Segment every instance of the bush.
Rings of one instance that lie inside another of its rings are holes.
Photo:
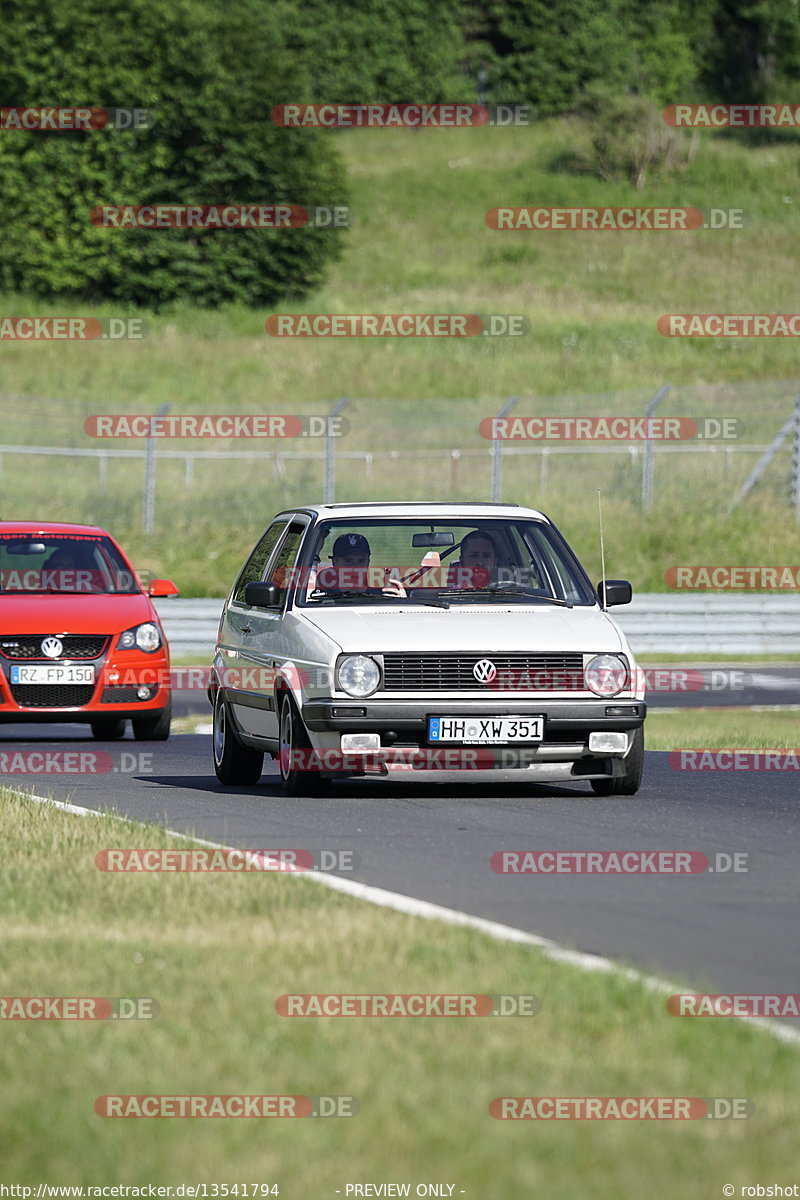
[[[588,88],[581,107],[589,120],[591,142],[594,154],[593,167],[601,177],[608,180],[625,177],[638,189],[643,189],[649,174],[663,173],[686,165],[692,160],[697,137],[688,138],[685,131],[665,125],[659,105],[644,97],[616,95],[601,87]]]
[[[354,0],[346,5],[339,0],[316,0],[312,5],[300,0],[284,0],[284,23],[288,30],[289,45],[306,61],[313,64],[313,93],[300,97],[301,101],[350,103],[474,101],[474,87],[459,70],[463,52],[463,38],[459,24],[462,8],[461,0],[442,0],[432,5],[429,0]]]
[[[158,122],[146,131],[6,132],[0,135],[0,207],[5,235],[0,246],[0,287],[8,291],[121,302],[158,308],[179,300],[210,308],[236,301],[252,306],[270,306],[318,285],[327,263],[338,253],[340,233],[328,229],[130,230],[97,229],[89,221],[90,210],[100,204],[346,204],[344,173],[329,140],[314,130],[286,130],[270,124],[271,107],[294,99],[308,84],[286,47],[278,13],[252,0],[131,0],[112,10],[101,0],[44,0],[33,7],[24,0],[7,0],[4,24],[5,51],[0,68],[0,88],[9,106],[115,106],[155,108]]]
[[[587,87],[603,84],[609,93],[624,94],[630,92],[650,96],[665,106],[684,95],[699,72],[689,30],[693,21],[682,9],[681,0],[611,0],[601,5],[595,0],[488,0],[467,0],[467,35],[470,40],[470,68],[476,71],[481,63],[486,74],[486,99],[495,102],[532,104],[540,117],[562,114],[575,108]]]

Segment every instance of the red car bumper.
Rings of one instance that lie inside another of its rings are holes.
[[[152,654],[134,650],[109,650],[118,640],[113,636],[74,635],[75,645],[66,647],[66,653],[55,662],[38,653],[21,638],[6,640],[19,642],[16,646],[0,645],[0,722],[85,722],[104,717],[131,718],[160,712],[169,705],[171,692],[169,654],[164,646]]]

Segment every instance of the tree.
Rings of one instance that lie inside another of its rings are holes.
[[[157,121],[151,129],[0,133],[0,211],[5,235],[0,243],[0,285],[7,290],[133,303],[156,308],[181,299],[209,308],[234,300],[253,306],[272,306],[284,297],[297,297],[318,283],[328,262],[339,252],[340,231],[325,229],[103,229],[92,226],[89,213],[98,205],[187,204],[293,204],[332,206],[346,203],[344,172],[333,147],[322,132],[278,128],[269,121],[273,105],[294,101],[308,86],[304,70],[287,49],[279,12],[252,0],[131,0],[112,10],[101,0],[6,0],[0,88],[9,106],[138,106],[155,110]]]
[[[711,30],[703,66],[703,83],[714,97],[728,102],[747,103],[776,102],[792,103],[800,73],[800,5],[797,0],[717,0],[711,17]]]
[[[496,102],[524,102],[532,104],[540,117],[572,111],[587,88],[601,84],[608,92],[641,94],[663,103],[671,103],[689,87],[697,73],[691,30],[680,0],[564,0],[556,5],[550,0],[471,0],[467,8],[466,25],[472,63],[483,62],[487,77],[487,99]]]
[[[313,5],[297,0],[282,0],[289,46],[313,66],[314,94],[305,98],[307,102],[376,103],[397,101],[432,102],[474,100],[474,87],[462,74],[463,38],[461,30],[462,0],[376,0],[314,0]]]

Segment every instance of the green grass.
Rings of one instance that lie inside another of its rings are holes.
[[[149,334],[141,342],[3,344],[3,442],[98,448],[82,429],[85,417],[96,412],[151,412],[166,402],[174,412],[324,413],[338,396],[354,397],[346,413],[352,425],[339,450],[377,455],[372,460],[339,458],[337,498],[489,499],[491,471],[488,447],[476,428],[507,396],[525,395],[519,414],[642,413],[650,396],[666,381],[676,385],[661,413],[739,417],[743,442],[765,446],[789,415],[797,387],[796,348],[790,339],[667,339],[655,331],[662,312],[788,311],[796,290],[798,147],[787,143],[748,148],[732,140],[704,137],[692,166],[637,193],[626,182],[606,183],[575,164],[589,147],[585,126],[568,118],[512,130],[350,131],[337,138],[351,177],[355,223],[345,236],[345,251],[323,287],[300,307],[312,312],[492,312],[525,314],[532,324],[525,337],[486,339],[275,339],[264,334],[265,311],[196,312],[185,307],[149,320]],[[503,496],[550,511],[596,575],[596,488],[603,488],[612,569],[646,590],[662,590],[664,570],[673,563],[793,563],[800,551],[800,532],[788,506],[789,448],[785,448],[748,504],[728,519],[726,506],[756,460],[754,454],[725,454],[656,453],[653,511],[641,514],[641,453],[556,456],[509,456],[504,465]],[[322,498],[322,462],[273,459],[272,451],[321,451],[320,442],[224,444],[159,442],[159,449],[264,449],[260,462],[195,462],[193,483],[187,487],[182,462],[159,462],[155,538],[141,535],[142,463],[111,460],[104,483],[91,461],[4,456],[0,485],[4,516],[97,520],[122,537],[139,565],[176,578],[184,595],[221,594],[273,512],[286,504]],[[503,233],[485,227],[484,213],[497,205],[629,204],[743,208],[750,219],[744,231],[667,233]],[[73,315],[89,307],[4,298],[4,312]],[[453,464],[447,453],[453,446],[474,453]]]
[[[5,791],[0,796],[4,867],[1,879],[2,995],[150,996],[158,1000],[162,1014],[152,1022],[9,1022],[3,1025],[0,1153],[6,1180],[65,1184],[277,1181],[284,1196],[313,1200],[353,1182],[451,1182],[471,1196],[548,1195],[566,1200],[586,1193],[604,1200],[640,1197],[642,1176],[669,1181],[675,1195],[700,1200],[719,1191],[722,1181],[743,1183],[790,1176],[796,1162],[796,1097],[800,1082],[800,1051],[738,1021],[677,1019],[666,1014],[664,997],[620,976],[584,972],[544,959],[535,949],[492,940],[482,934],[381,910],[305,881],[272,875],[111,875],[96,870],[93,856],[104,847],[177,846],[161,830],[112,819],[75,818]],[[541,1014],[529,1019],[286,1019],[275,1015],[274,999],[285,992],[532,992],[541,999]],[[756,1105],[755,1117],[741,1122],[495,1122],[487,1112],[491,1098],[503,1095],[748,1096]],[[186,1120],[106,1121],[92,1113],[95,1097],[106,1094],[345,1094],[358,1096],[362,1109],[355,1119],[322,1121]]]
[[[800,745],[800,713],[791,709],[766,711],[749,708],[692,708],[661,711],[652,708],[648,713],[645,732],[647,749],[663,751],[684,748],[741,749],[777,749],[796,750]]]
[[[688,655],[664,653],[641,653],[636,655],[637,663],[642,666],[652,666],[677,663],[687,666],[714,666],[720,663],[751,665],[766,664],[796,667],[796,660],[792,661],[785,653],[745,655],[741,654]]]

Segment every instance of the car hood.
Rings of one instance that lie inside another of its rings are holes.
[[[22,595],[6,593],[0,595],[0,636],[27,633],[58,634],[65,633],[94,634],[119,632],[140,623],[157,619],[148,597],[143,594],[127,595],[62,595],[29,593]]]
[[[452,606],[449,610],[413,606],[397,610],[384,607],[305,609],[307,618],[346,652],[452,652],[456,651],[501,652],[536,652],[591,653],[628,651],[627,642],[613,619],[597,607],[569,609],[545,605],[476,607]]]

